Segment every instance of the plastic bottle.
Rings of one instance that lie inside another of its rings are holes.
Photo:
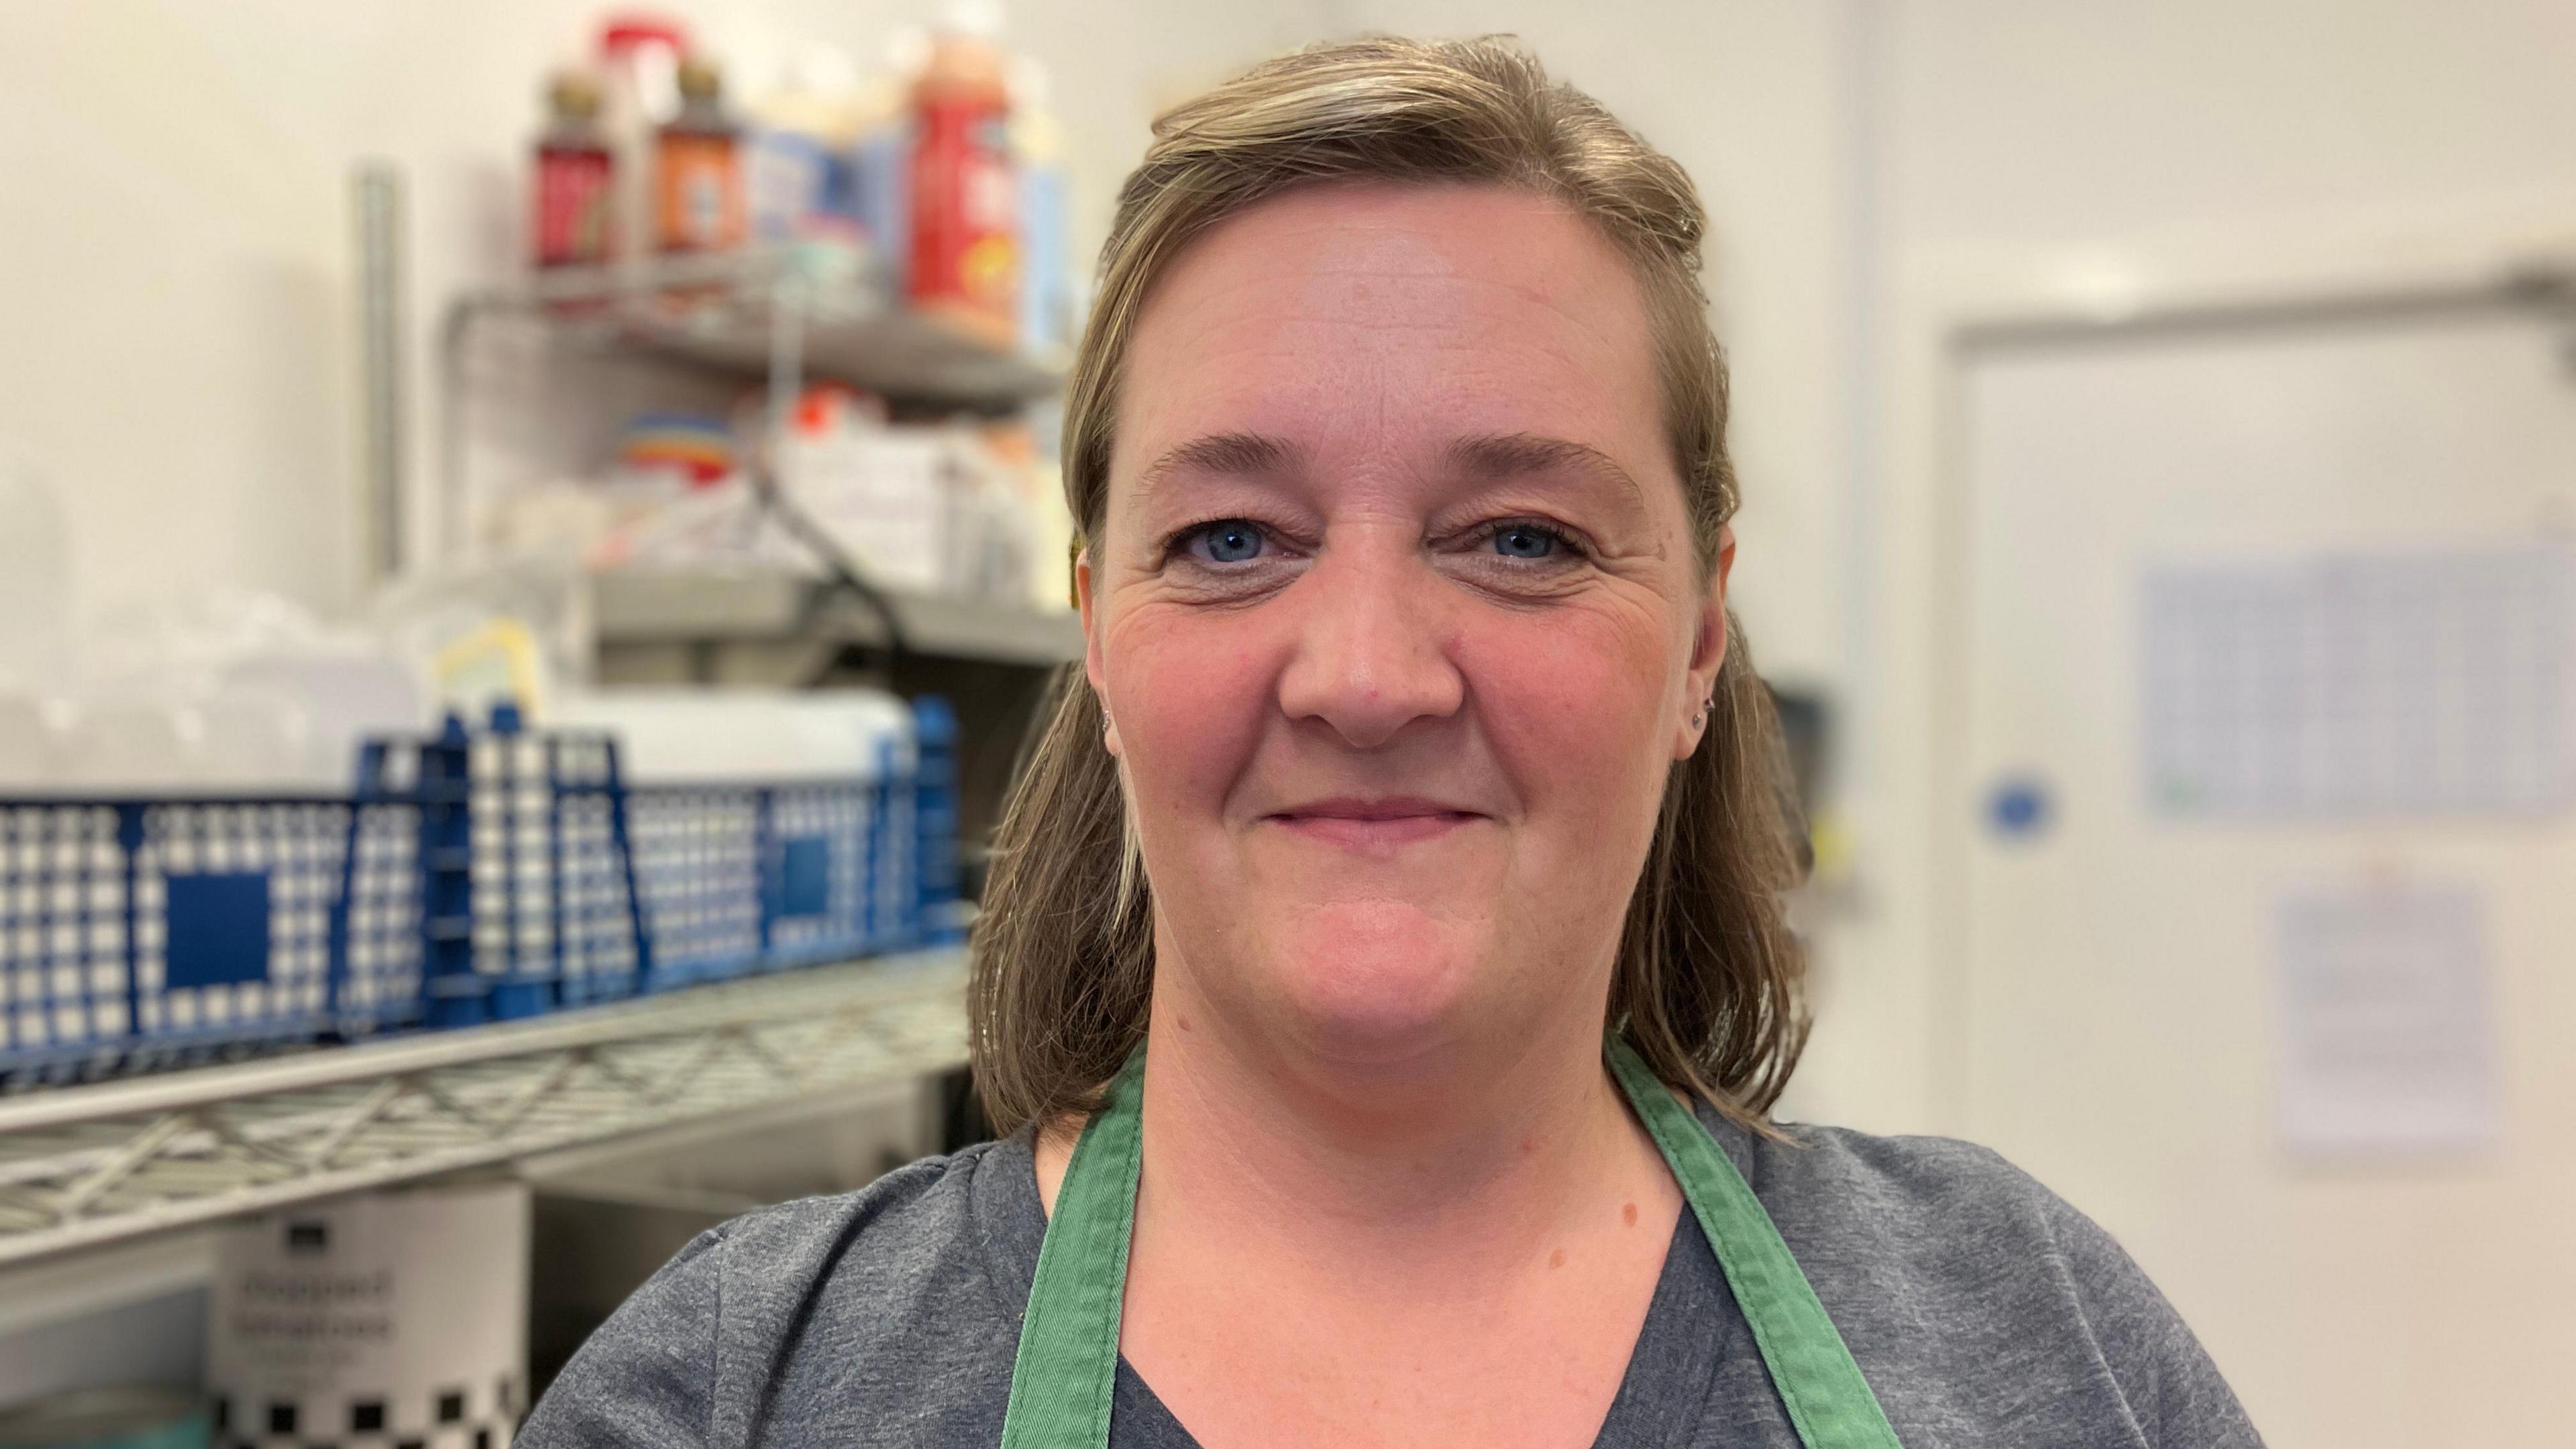
[[[1034,60],[1015,61],[1011,70],[1013,104],[1008,128],[1019,187],[1018,226],[1020,261],[1017,333],[1021,346],[1040,355],[1059,351],[1071,345],[1074,315],[1070,231],[1070,184],[1061,124],[1045,109],[1047,89],[1045,72]]]
[[[852,107],[855,73],[845,53],[819,45],[802,53],[788,69],[780,85],[752,107],[746,178],[750,233],[757,242],[772,244],[808,239],[848,225],[848,152],[856,131]]]
[[[721,109],[721,75],[710,62],[691,56],[681,62],[677,74],[680,103],[679,113],[659,131],[657,143],[658,248],[665,253],[723,251],[739,246],[744,238],[745,216],[739,131]]]
[[[1019,266],[1015,192],[1007,136],[1009,109],[1005,57],[993,40],[1000,29],[999,3],[954,0],[944,25],[934,34],[930,55],[913,95],[915,134],[911,168],[911,249],[906,290],[916,306],[1006,345],[1014,339]]]
[[[849,173],[844,204],[873,249],[891,296],[907,296],[911,253],[911,168],[914,133],[908,87],[879,76],[862,89],[853,106],[854,138],[845,155]]]
[[[622,261],[638,261],[654,253],[657,228],[655,151],[659,128],[675,117],[678,107],[676,72],[686,46],[686,33],[677,23],[656,16],[631,14],[612,17],[602,28],[599,45],[602,103],[600,127],[613,154],[612,255]]]
[[[614,233],[614,155],[598,122],[602,96],[596,80],[579,70],[559,72],[548,89],[549,125],[537,143],[532,223],[532,250],[538,267],[599,265],[609,261]]]

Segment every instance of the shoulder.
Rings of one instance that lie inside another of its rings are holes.
[[[1924,1136],[1881,1136],[1840,1128],[1780,1123],[1777,1138],[1767,1138],[1721,1123],[1715,1130],[1785,1234],[1796,1228],[1821,1250],[1845,1246],[1931,1269],[1977,1274],[1991,1257],[2023,1262],[2032,1247],[2054,1247],[2065,1234],[2099,1235],[2087,1218],[1991,1149],[1954,1139]]]
[[[711,1252],[728,1296],[728,1316],[750,1325],[810,1314],[829,1324],[848,1316],[896,1333],[922,1312],[955,1310],[959,1294],[992,1311],[1003,1311],[1002,1286],[992,1281],[997,1258],[1008,1259],[1020,1226],[1043,1233],[1043,1218],[1022,1225],[1013,1209],[1025,1205],[1035,1212],[1026,1145],[1004,1141],[910,1164],[853,1193],[797,1200],[748,1214],[710,1231],[719,1241]]]
[[[1961,1403],[2012,1404],[2024,1424],[1979,1423],[1986,1442],[2057,1438],[2140,1444],[2252,1444],[2258,1442],[2225,1382],[2175,1310],[2109,1233],[2034,1178],[1986,1147],[1938,1137],[1880,1136],[1836,1128],[1786,1124],[1772,1140],[1703,1116],[1753,1187],[1892,1413],[1908,1398],[1926,1419],[1957,1419]]]
[[[991,1383],[1007,1384],[1011,1351],[1043,1230],[1025,1140],[1014,1139],[916,1163],[853,1193],[795,1201],[745,1215],[698,1236],[640,1289],[583,1345],[537,1406],[517,1442],[535,1449],[606,1442],[647,1446],[737,1445],[799,1437],[797,1425],[828,1413],[844,1431],[876,1421],[968,1437],[979,1433]]]

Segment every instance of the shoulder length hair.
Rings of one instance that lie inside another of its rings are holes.
[[[1533,57],[1510,40],[1438,41],[1377,38],[1324,44],[1272,60],[1158,118],[1146,157],[1123,187],[1068,394],[1064,441],[1066,499],[1082,535],[1096,538],[1103,523],[1122,358],[1152,284],[1191,241],[1228,216],[1293,187],[1348,180],[1499,184],[1543,193],[1592,221],[1628,258],[1643,286],[1653,324],[1665,422],[1703,572],[1711,568],[1739,495],[1726,447],[1727,377],[1699,281],[1705,215],[1689,177],[1582,92],[1551,81]],[[1662,1080],[1758,1125],[1789,1079],[1806,1034],[1803,950],[1783,920],[1784,894],[1799,878],[1797,821],[1772,704],[1733,616],[1706,736],[1668,775],[1655,833],[1626,914],[1605,1027],[1623,1031]],[[1152,900],[1096,695],[1078,663],[1063,670],[1001,826],[974,939],[969,995],[971,1066],[986,1112],[999,1132],[1089,1109],[1146,1030],[1153,972]]]

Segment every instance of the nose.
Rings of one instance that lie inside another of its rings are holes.
[[[1322,723],[1355,749],[1379,748],[1416,720],[1452,717],[1462,707],[1466,683],[1443,642],[1453,605],[1442,582],[1413,547],[1389,542],[1326,553],[1298,586],[1306,593],[1295,651],[1279,682],[1279,704],[1291,720]]]

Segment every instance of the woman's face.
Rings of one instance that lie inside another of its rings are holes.
[[[1090,676],[1108,711],[1108,747],[1122,760],[1157,910],[1157,1018],[1205,1013],[1230,1036],[1390,1066],[1449,1048],[1526,1049],[1551,1030],[1597,1033],[1623,915],[1645,857],[1669,763],[1691,751],[1723,648],[1724,560],[1713,579],[1699,568],[1664,431],[1644,296],[1620,253],[1575,214],[1540,196],[1501,187],[1367,184],[1299,190],[1243,211],[1192,245],[1158,281],[1137,321],[1120,397],[1106,521],[1079,571]]]

